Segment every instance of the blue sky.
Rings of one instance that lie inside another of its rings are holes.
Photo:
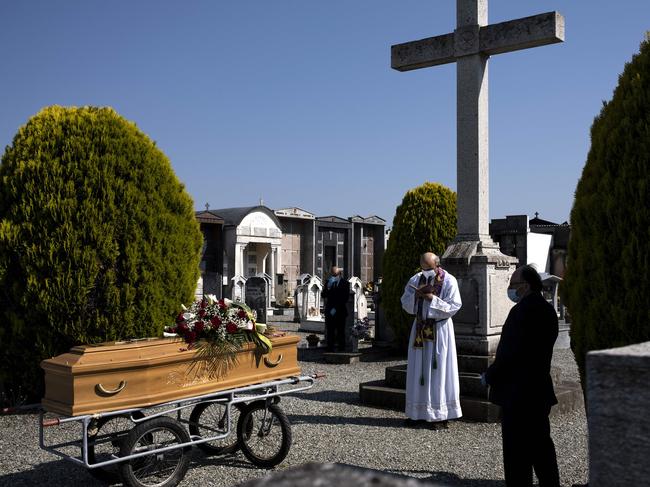
[[[261,196],[270,208],[298,206],[320,215],[378,215],[390,221],[405,192],[427,180],[456,188],[455,66],[449,65],[402,73],[390,69],[390,45],[449,32],[456,26],[454,0],[329,0],[325,2],[302,0],[213,0],[197,1],[1,0],[0,5],[0,88],[1,92],[0,143],[4,149],[20,126],[43,107],[54,104],[111,106],[158,142],[200,210],[208,201],[212,208],[255,205]],[[490,218],[538,212],[544,218],[560,222],[568,219],[576,186],[589,148],[589,129],[604,100],[610,99],[620,73],[650,28],[650,0],[493,0],[488,18],[493,23],[558,9],[566,18],[566,43],[495,56],[490,62]]]

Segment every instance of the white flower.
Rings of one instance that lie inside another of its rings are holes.
[[[208,294],[205,296],[207,300],[209,305],[212,305],[216,303],[217,301],[217,299],[215,295],[213,294]]]
[[[183,312],[183,316],[184,320],[188,321],[194,318],[196,316],[192,313],[188,312],[184,313]]]
[[[233,301],[227,298],[224,298],[224,304],[229,307],[230,306],[232,305]]]

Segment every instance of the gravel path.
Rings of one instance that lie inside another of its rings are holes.
[[[309,462],[336,462],[376,469],[456,486],[496,487],[504,486],[499,425],[453,421],[447,431],[403,428],[403,413],[360,406],[358,402],[358,383],[382,378],[386,366],[404,363],[404,360],[386,360],[345,365],[334,365],[312,362],[302,362],[303,373],[325,372],[327,376],[317,382],[313,389],[283,398],[281,404],[292,425],[293,445],[287,458],[277,469]],[[14,487],[38,485],[58,486],[99,485],[85,470],[39,449],[38,440],[37,415],[27,414],[0,417],[0,484]],[[552,434],[557,450],[562,484],[585,483],[587,475],[587,428],[584,410],[552,418]],[[269,473],[250,464],[241,453],[223,457],[208,457],[194,448],[190,469],[181,485],[230,486]],[[560,367],[564,378],[577,378],[577,371],[570,350],[555,350],[554,365]],[[68,428],[58,427],[58,434],[75,434]]]

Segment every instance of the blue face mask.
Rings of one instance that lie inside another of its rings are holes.
[[[516,289],[510,289],[510,288],[507,290],[508,298],[515,303],[519,302],[521,298],[520,297],[517,293]]]

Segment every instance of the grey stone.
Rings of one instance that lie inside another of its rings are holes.
[[[267,281],[261,277],[255,276],[247,279],[245,283],[245,302],[256,314],[256,321],[260,323],[266,323],[267,315]]]
[[[441,487],[446,484],[425,482],[406,477],[386,473],[381,471],[337,463],[328,463],[324,464],[314,463],[308,463],[303,465],[273,473],[264,477],[239,484],[240,487],[265,487],[269,486],[278,487],[380,487]]]
[[[588,353],[586,370],[587,380],[587,413],[589,432],[589,486],[594,487],[640,486],[650,484],[650,341],[640,344]]]

